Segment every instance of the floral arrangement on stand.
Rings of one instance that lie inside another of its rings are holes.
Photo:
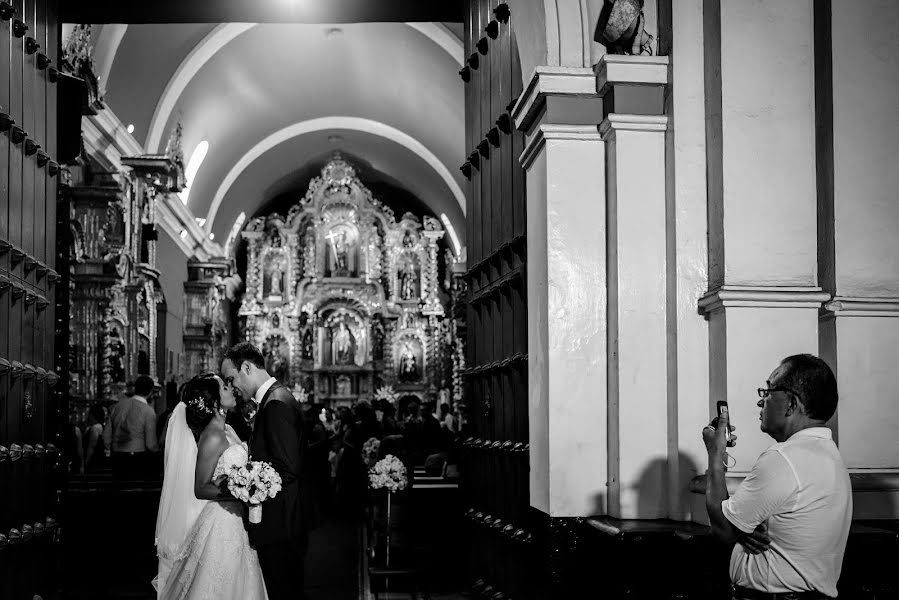
[[[405,489],[408,483],[407,472],[405,465],[398,458],[393,455],[388,455],[380,460],[374,465],[369,472],[369,480],[372,490],[385,489],[390,493],[393,493]]]
[[[368,468],[372,468],[378,460],[381,442],[378,438],[372,437],[364,443],[362,450],[362,457],[365,464]]]
[[[282,490],[282,480],[280,476],[270,463],[259,461],[250,461],[245,464],[232,466],[228,473],[227,488],[234,497],[249,505],[249,521],[254,524],[262,522],[262,502],[269,498],[273,498]]]
[[[390,566],[390,532],[391,510],[391,500],[393,493],[405,489],[408,484],[408,480],[406,466],[396,457],[390,454],[378,461],[369,471],[369,481],[371,489],[376,490],[383,489],[387,491],[385,534],[385,565]]]

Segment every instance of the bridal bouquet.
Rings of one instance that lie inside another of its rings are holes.
[[[391,493],[404,489],[407,485],[407,472],[403,463],[396,457],[392,455],[387,455],[386,457],[377,462],[373,468],[369,471],[369,481],[372,489],[386,489]]]
[[[262,508],[261,503],[268,498],[273,498],[282,490],[282,481],[280,476],[270,463],[259,461],[249,461],[244,466],[233,466],[228,474],[227,488],[233,496],[249,505],[249,519],[251,523],[260,523],[262,518]]]

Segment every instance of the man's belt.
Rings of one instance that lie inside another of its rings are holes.
[[[827,600],[830,598],[817,591],[788,592],[774,593],[761,591],[743,587],[742,586],[732,585],[733,598],[740,600]]]

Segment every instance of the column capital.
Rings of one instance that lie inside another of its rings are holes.
[[[726,285],[707,292],[700,298],[698,305],[701,312],[708,314],[731,307],[770,308],[820,308],[823,303],[828,301],[832,297],[829,293],[822,291],[820,287],[808,286],[783,287],[779,286],[742,286]]]
[[[668,84],[668,74],[669,56],[634,56],[605,54],[594,67],[596,91],[600,97],[604,96],[616,85],[664,86]]]
[[[570,125],[540,124],[528,139],[519,161],[523,168],[527,171],[547,141],[561,140],[588,141],[602,141],[596,126],[592,125]]]
[[[665,111],[665,89],[669,82],[669,59],[665,56],[638,56],[604,55],[595,66],[595,86],[597,94],[602,100],[604,118],[611,113],[625,113],[645,115],[662,115]]]
[[[545,108],[547,96],[553,96],[573,98],[593,98],[597,97],[595,86],[595,76],[591,68],[583,67],[563,67],[537,66],[530,80],[511,111],[511,115],[517,129],[524,131],[528,131],[536,121],[541,112]]]

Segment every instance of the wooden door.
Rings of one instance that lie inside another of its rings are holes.
[[[59,415],[63,385],[55,386],[59,378],[55,365],[56,265],[56,163],[52,159],[56,150],[56,97],[51,68],[58,51],[57,4],[55,0],[14,0],[0,3],[0,164],[0,491],[0,598],[30,598],[37,594],[47,598],[57,590],[55,563],[58,511],[64,472],[59,450],[63,448],[64,415]]]
[[[516,598],[530,598],[533,588],[528,577],[533,554],[528,524],[529,503],[528,484],[527,329],[525,231],[526,225],[525,176],[518,160],[524,145],[524,135],[514,129],[509,111],[523,90],[514,29],[514,14],[499,0],[469,0],[465,20],[466,65],[460,73],[465,83],[467,160],[461,168],[470,181],[467,204],[468,271],[465,278],[468,289],[468,337],[466,382],[471,430],[465,443],[466,455],[463,484],[467,520],[471,527],[470,575],[478,591],[492,597],[498,592]]]

